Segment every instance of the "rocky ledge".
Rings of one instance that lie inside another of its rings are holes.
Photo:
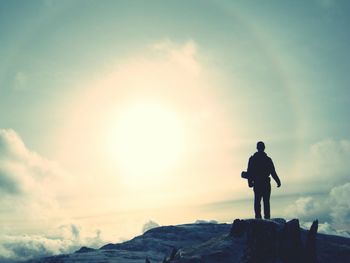
[[[286,263],[314,263],[318,262],[316,247],[317,240],[316,239],[318,224],[317,220],[314,221],[309,231],[302,232],[297,218],[287,222],[283,219],[267,220],[244,220],[236,219],[233,223],[229,234],[208,241],[202,244],[188,248],[184,248],[172,253],[169,257],[164,259],[163,263],[197,263],[212,262],[233,263],[237,262],[242,263],[254,262],[269,263],[281,262]],[[151,262],[146,259],[146,263]]]

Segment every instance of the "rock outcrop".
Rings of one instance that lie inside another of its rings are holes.
[[[302,241],[301,231],[298,220],[294,219],[288,222],[283,219],[266,220],[256,219],[244,220],[236,219],[233,223],[229,234],[220,237],[195,247],[190,248],[180,249],[175,255],[171,255],[165,262],[172,263],[186,263],[199,262],[204,263],[208,262],[219,263],[236,263],[293,263],[297,262],[302,263],[317,263],[316,246],[316,238],[318,222],[315,220],[307,234],[306,242]]]

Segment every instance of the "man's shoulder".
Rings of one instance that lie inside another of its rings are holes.
[[[254,154],[249,157],[249,162],[251,162],[255,160],[256,159],[256,155]]]
[[[270,163],[268,164],[273,166],[274,165],[271,157],[267,156],[267,162]]]
[[[261,154],[258,156],[256,156],[260,158],[258,159],[265,161],[263,162],[273,163],[272,158],[270,157],[264,152],[265,153]]]

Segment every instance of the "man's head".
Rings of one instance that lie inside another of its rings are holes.
[[[265,148],[265,146],[264,142],[260,141],[257,143],[257,148],[258,152],[264,152]]]

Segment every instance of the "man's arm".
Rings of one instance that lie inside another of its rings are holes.
[[[271,165],[270,163],[271,167],[271,175],[276,182],[277,183],[277,187],[280,187],[281,186],[281,182],[275,170],[275,169],[272,159],[270,159],[271,161]]]

